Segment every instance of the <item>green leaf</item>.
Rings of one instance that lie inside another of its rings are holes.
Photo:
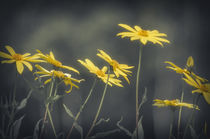
[[[142,124],[142,120],[143,116],[142,115],[138,122],[138,139],[144,139],[144,132]],[[132,136],[132,139],[137,139],[136,134],[136,129],[135,129]]]
[[[83,128],[76,122],[74,122],[74,126],[79,133],[80,133],[81,137],[81,139],[83,139]]]
[[[121,121],[122,123],[123,117],[121,117],[121,118],[117,123],[116,125],[120,128],[120,130],[124,131],[126,134],[127,135],[131,137],[132,137],[132,133],[127,129],[120,125]]]
[[[20,103],[17,108],[18,111],[22,109],[26,106],[27,102],[30,97],[32,93],[32,90],[30,90],[26,98],[23,99]]]
[[[54,103],[55,102],[59,99],[63,97],[63,95],[58,95],[54,96],[50,96],[46,101],[46,104],[50,103]]]
[[[40,122],[44,119],[40,119],[36,124],[35,128],[34,129],[33,135],[33,139],[39,139],[40,131],[41,133]]]
[[[63,105],[65,110],[68,115],[75,120],[75,117],[69,108],[64,104]]]
[[[97,133],[93,136],[89,137],[87,138],[89,139],[93,139],[105,137],[116,132],[120,132],[120,130],[118,129],[114,129],[109,131]]]
[[[17,138],[19,134],[19,130],[22,123],[22,119],[25,117],[23,115],[22,117],[15,121],[12,125],[10,129],[10,138],[13,139],[17,139]]]
[[[199,138],[196,133],[192,126],[191,125],[189,126],[192,139],[199,139]]]
[[[147,88],[145,86],[145,90],[144,93],[142,97],[141,103],[139,105],[138,109],[140,112],[140,110],[142,106],[147,100]]]
[[[106,119],[102,118],[94,125],[96,126],[102,123],[102,122],[106,122],[106,123],[110,121],[110,118]]]

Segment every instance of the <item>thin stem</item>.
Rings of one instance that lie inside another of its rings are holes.
[[[57,139],[57,136],[54,124],[53,123],[52,117],[50,112],[49,107],[47,107],[47,111],[50,121],[53,131],[54,134]]]
[[[169,139],[173,138],[172,137],[173,126],[174,120],[174,116],[175,110],[171,110],[173,111],[173,114],[170,126],[169,135]]]
[[[178,123],[177,136],[178,139],[180,135],[179,129],[180,130],[181,116],[182,112],[182,108],[181,106],[179,110]],[[184,91],[182,90],[181,98],[181,102],[183,102],[184,95]]]
[[[91,127],[88,132],[85,138],[87,139],[95,125],[98,117],[101,110],[102,106],[105,96],[107,88],[110,75],[110,67],[108,70],[108,75],[105,87],[103,93],[99,106],[99,107],[94,120],[91,126]]]
[[[80,114],[88,101],[92,93],[97,81],[97,77],[95,77],[93,84],[86,99],[82,106],[81,105],[80,109],[75,118],[75,120],[70,130],[69,131],[67,136],[66,139],[68,139],[70,136],[77,121],[80,115]]]
[[[45,125],[47,118],[48,111],[49,107],[49,101],[45,106],[46,108],[43,120],[42,127],[41,128],[40,139],[42,139],[43,134],[45,126]],[[54,81],[54,76],[52,76],[52,79],[50,88],[49,95],[47,99],[51,97],[53,91],[54,85],[55,79]]]
[[[139,102],[138,101],[139,95],[138,97],[139,83],[139,78],[140,74],[141,64],[142,51],[143,49],[142,48],[144,47],[140,46],[139,53],[139,60],[137,72],[136,83],[136,132],[137,130],[136,135],[137,139],[138,139],[138,123],[139,113],[138,108]]]
[[[184,139],[187,133],[187,130],[194,117],[195,112],[195,108],[196,108],[198,102],[201,95],[200,93],[197,97],[196,95],[196,99],[194,95],[193,101],[194,109],[193,107],[192,113],[188,121],[184,131],[183,139]]]

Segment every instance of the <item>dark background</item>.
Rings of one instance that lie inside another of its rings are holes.
[[[173,62],[183,68],[189,55],[193,56],[195,64],[195,72],[202,77],[210,80],[209,51],[209,6],[207,1],[188,1],[152,0],[144,1],[138,0],[109,1],[71,0],[67,1],[49,0],[32,1],[26,0],[1,0],[0,5],[0,51],[5,51],[4,45],[10,45],[19,53],[24,53],[29,52],[34,54],[37,48],[47,54],[51,49],[57,59],[65,64],[74,67],[82,73],[78,78],[83,78],[87,81],[81,83],[79,90],[75,89],[67,96],[58,103],[65,103],[76,114],[81,104],[87,95],[93,81],[93,77],[89,74],[87,70],[78,63],[76,59],[83,59],[88,58],[101,68],[106,63],[96,56],[97,49],[102,49],[121,63],[135,66],[132,77],[129,77],[131,84],[129,85],[123,80],[124,88],[114,87],[109,87],[100,116],[106,118],[110,118],[111,121],[96,128],[93,133],[117,128],[116,123],[122,115],[124,119],[121,124],[132,132],[135,127],[135,84],[138,59],[139,41],[133,42],[116,36],[117,33],[124,30],[116,24],[123,23],[133,26],[138,25],[145,29],[151,30],[156,29],[168,35],[167,39],[172,42],[169,44],[165,44],[165,48],[149,43],[143,48],[142,69],[140,77],[140,94],[142,94],[144,87],[148,87],[148,100],[139,114],[143,115],[143,124],[146,139],[155,138],[168,138],[169,128],[172,114],[169,109],[160,109],[152,106],[152,100],[156,98],[165,99],[173,99],[180,98],[181,94],[182,86],[181,76],[165,68],[164,61],[168,60]],[[33,94],[27,106],[19,115],[25,113],[20,137],[32,135],[34,126],[39,119],[43,116],[43,101],[39,94],[40,93],[37,89]],[[79,121],[83,125],[85,134],[93,120],[105,83],[99,82],[94,92],[94,96],[90,100]],[[0,65],[1,71],[0,86],[1,96],[6,96],[11,93],[15,78],[15,65],[7,64]],[[62,131],[67,133],[72,124],[72,119],[69,118],[62,108],[56,108],[53,114],[58,132]],[[200,110],[196,115],[197,132],[201,131],[205,121],[210,125],[209,112],[209,106],[202,97],[199,102]],[[19,75],[18,80],[18,92],[17,99],[20,100],[26,96],[29,89],[26,82]],[[187,102],[192,103],[192,99],[191,88],[185,84],[186,93],[184,99]],[[184,108],[181,128],[183,129],[187,119],[191,111]],[[34,78],[32,74],[25,68],[23,76],[32,83]],[[119,132],[108,137],[113,138],[126,138],[125,132]],[[62,95],[65,88],[59,90]],[[174,118],[177,120],[177,111]],[[73,135],[78,136],[75,130]],[[52,132],[50,128],[48,132]]]

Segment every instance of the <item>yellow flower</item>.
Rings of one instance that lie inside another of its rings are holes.
[[[109,55],[102,50],[97,50],[101,53],[99,53],[96,55],[108,62],[112,67],[113,71],[117,77],[118,79],[119,75],[120,75],[124,77],[126,81],[130,84],[130,83],[127,77],[127,74],[130,75],[130,73],[133,73],[127,69],[130,69],[135,67],[133,66],[129,66],[125,64],[119,64],[116,60],[112,59]]]
[[[185,82],[191,86],[193,86],[193,87],[197,89],[195,90],[193,90],[192,93],[201,93],[204,97],[207,103],[210,104],[210,83],[202,83],[200,79],[196,78],[194,79],[190,76],[188,74],[184,73],[184,74],[186,78],[182,78]]]
[[[203,82],[209,81],[205,79],[196,75],[195,73],[189,71],[185,68],[183,69],[179,67],[173,63],[169,61],[165,61],[165,63],[172,65],[170,66],[166,66],[166,68],[171,69],[175,71],[177,72],[175,73],[181,74],[185,74],[183,73],[190,75],[191,75],[196,78],[202,81]]]
[[[194,61],[192,56],[189,56],[187,60],[186,66],[190,68],[194,66]]]
[[[19,74],[23,74],[22,73],[24,69],[24,65],[23,67],[24,64],[31,72],[33,69],[33,68],[31,64],[28,62],[34,62],[32,63],[39,62],[44,62],[41,60],[39,60],[39,56],[36,55],[30,56],[31,55],[30,53],[26,53],[22,55],[23,54],[16,53],[13,48],[9,46],[5,46],[6,49],[8,50],[9,54],[5,53],[0,51],[0,57],[5,58],[10,60],[4,60],[0,62],[3,63],[10,63],[8,64],[16,62],[17,72],[18,70]]]
[[[37,69],[41,70],[33,73],[35,74],[39,74],[41,75],[40,78],[45,77],[51,77],[45,81],[44,84],[46,84],[50,82],[51,82],[52,78],[52,76],[56,77],[63,81],[66,86],[70,85],[70,89],[67,91],[65,92],[67,93],[71,92],[73,86],[77,88],[80,88],[77,85],[72,82],[73,81],[79,83],[82,81],[84,81],[83,79],[79,80],[71,77],[71,74],[65,73],[61,72],[63,71],[59,71],[53,70],[49,71],[39,65],[35,65]],[[35,79],[35,80],[39,78],[38,77],[36,78]]]
[[[107,82],[108,74],[106,74],[107,70],[107,67],[105,66],[101,69],[100,69],[92,63],[93,62],[88,59],[85,59],[85,61],[79,60],[77,61],[79,62],[89,70],[89,72],[94,74],[99,78],[105,83]],[[109,76],[109,80],[108,83],[111,87],[113,83],[115,85],[116,85],[120,87],[123,87],[122,83],[121,85],[121,80],[116,79],[114,78],[115,76],[114,74],[110,74]]]
[[[164,100],[156,99],[152,101],[154,101],[154,102],[153,106],[162,107],[172,106],[173,107],[182,107],[182,106],[190,108],[194,108],[198,110],[199,110],[199,107],[197,106],[193,106],[193,104],[186,103],[180,102],[180,100],[179,99],[169,100]]]
[[[131,32],[122,32],[117,34],[117,36],[121,36],[121,38],[128,37],[129,37],[131,41],[136,40],[140,40],[140,42],[142,42],[145,46],[148,40],[149,41],[150,41],[155,44],[157,43],[161,45],[163,48],[163,46],[162,42],[169,43],[171,42],[164,38],[160,38],[162,37],[166,37],[167,35],[163,33],[159,33],[159,31],[157,30],[151,30],[153,31],[148,30],[144,30],[140,27],[138,26],[134,26],[134,28],[131,27],[125,24],[117,24],[120,26],[126,29]]]
[[[38,54],[40,57],[41,58],[46,61],[46,62],[51,64],[56,67],[59,68],[67,69],[75,72],[79,74],[79,71],[69,66],[67,66],[63,65],[60,61],[56,60],[52,51],[51,50],[48,56],[48,54],[44,55],[40,50],[37,50]]]

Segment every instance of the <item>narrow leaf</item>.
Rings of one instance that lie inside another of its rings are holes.
[[[26,106],[27,102],[30,97],[32,93],[32,90],[30,90],[27,96],[27,97],[22,100],[17,108],[17,110],[21,110],[22,109]]]
[[[190,126],[190,131],[192,139],[199,139],[199,138],[196,133],[192,126],[190,124],[189,128]]]
[[[144,139],[144,132],[142,124],[142,120],[143,116],[141,116],[140,120],[138,122],[138,139]],[[132,136],[132,139],[137,139],[136,134],[136,129],[135,129]]]
[[[102,123],[102,122],[106,122],[106,123],[110,121],[109,117],[108,119],[101,118],[95,125],[96,126]]]
[[[40,131],[41,131],[40,124],[40,122],[44,119],[40,119],[36,124],[35,128],[34,129],[33,135],[33,139],[39,139]]]
[[[92,136],[87,139],[93,139],[105,137],[116,132],[120,132],[120,130],[118,129],[114,129],[109,131],[97,133],[93,136]]]
[[[22,117],[15,121],[12,125],[10,129],[10,138],[13,139],[17,139],[17,138],[19,134],[19,130],[22,123],[22,119],[25,117],[23,115]]]
[[[127,134],[126,135],[130,136],[131,137],[132,137],[132,133],[127,129],[120,125],[121,121],[122,123],[123,117],[121,117],[121,118],[117,123],[116,125],[123,131]]]
[[[80,133],[81,137],[81,139],[83,139],[83,128],[76,122],[75,121],[74,126],[79,133]]]
[[[66,112],[69,116],[75,120],[75,117],[69,108],[64,104],[63,105],[63,106]]]

